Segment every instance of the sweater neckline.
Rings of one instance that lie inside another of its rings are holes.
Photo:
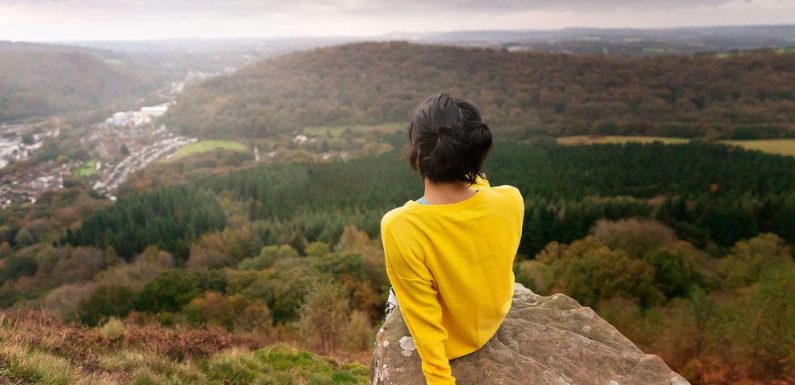
[[[407,206],[414,207],[419,207],[423,210],[437,210],[454,209],[464,207],[472,204],[483,199],[484,193],[483,189],[475,190],[475,194],[463,200],[457,202],[444,204],[424,204],[420,203],[415,200],[411,200],[406,203]]]

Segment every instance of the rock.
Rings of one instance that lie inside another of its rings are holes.
[[[583,307],[575,300],[562,294],[541,296],[516,283],[511,310],[496,334],[483,348],[469,355],[451,361],[452,370],[458,385],[545,385],[549,384],[562,385],[688,385],[688,381],[673,371],[657,356],[644,353],[589,307]],[[377,335],[372,360],[370,385],[421,385],[425,383],[421,370],[421,362],[398,307],[385,323]]]

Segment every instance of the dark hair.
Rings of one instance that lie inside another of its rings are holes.
[[[418,171],[424,177],[435,183],[460,181],[473,184],[478,176],[485,178],[482,169],[482,165],[492,146],[492,136],[488,125],[484,122],[479,109],[474,103],[464,99],[450,96],[444,92],[428,98],[416,107],[409,127],[406,154],[412,168]]]

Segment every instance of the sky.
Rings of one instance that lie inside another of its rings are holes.
[[[795,0],[531,0],[521,1],[499,0],[325,0],[10,0],[0,0],[0,40],[31,41],[116,40],[142,40],[176,38],[288,37],[301,36],[376,36],[394,32],[432,32],[472,30],[519,29],[543,30],[573,27],[624,28],[662,28],[688,26],[771,24],[795,24]]]

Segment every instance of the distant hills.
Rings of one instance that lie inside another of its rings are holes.
[[[98,108],[123,99],[141,97],[156,87],[155,81],[151,77],[122,65],[114,64],[112,60],[104,61],[98,51],[63,46],[0,42],[0,122],[47,116],[55,114]]]
[[[458,31],[439,33],[415,34],[396,33],[386,36],[392,39],[400,39],[416,42],[466,46],[493,47],[541,52],[652,55],[677,53],[718,52],[767,48],[795,48],[795,25],[753,25],[747,26],[690,27],[657,29],[632,29],[628,28],[612,29],[584,28],[570,28],[555,30]]]
[[[412,108],[427,95],[444,89],[471,98],[481,105],[495,130],[558,135],[579,134],[635,134],[698,137],[753,138],[795,136],[795,56],[785,50],[711,54],[636,57],[621,55],[574,55],[545,53],[511,52],[505,49],[487,49],[386,42],[351,44],[289,54],[245,67],[231,75],[214,78],[184,92],[166,117],[171,124],[187,132],[204,136],[260,137],[282,133],[299,133],[304,127],[406,121]]]

